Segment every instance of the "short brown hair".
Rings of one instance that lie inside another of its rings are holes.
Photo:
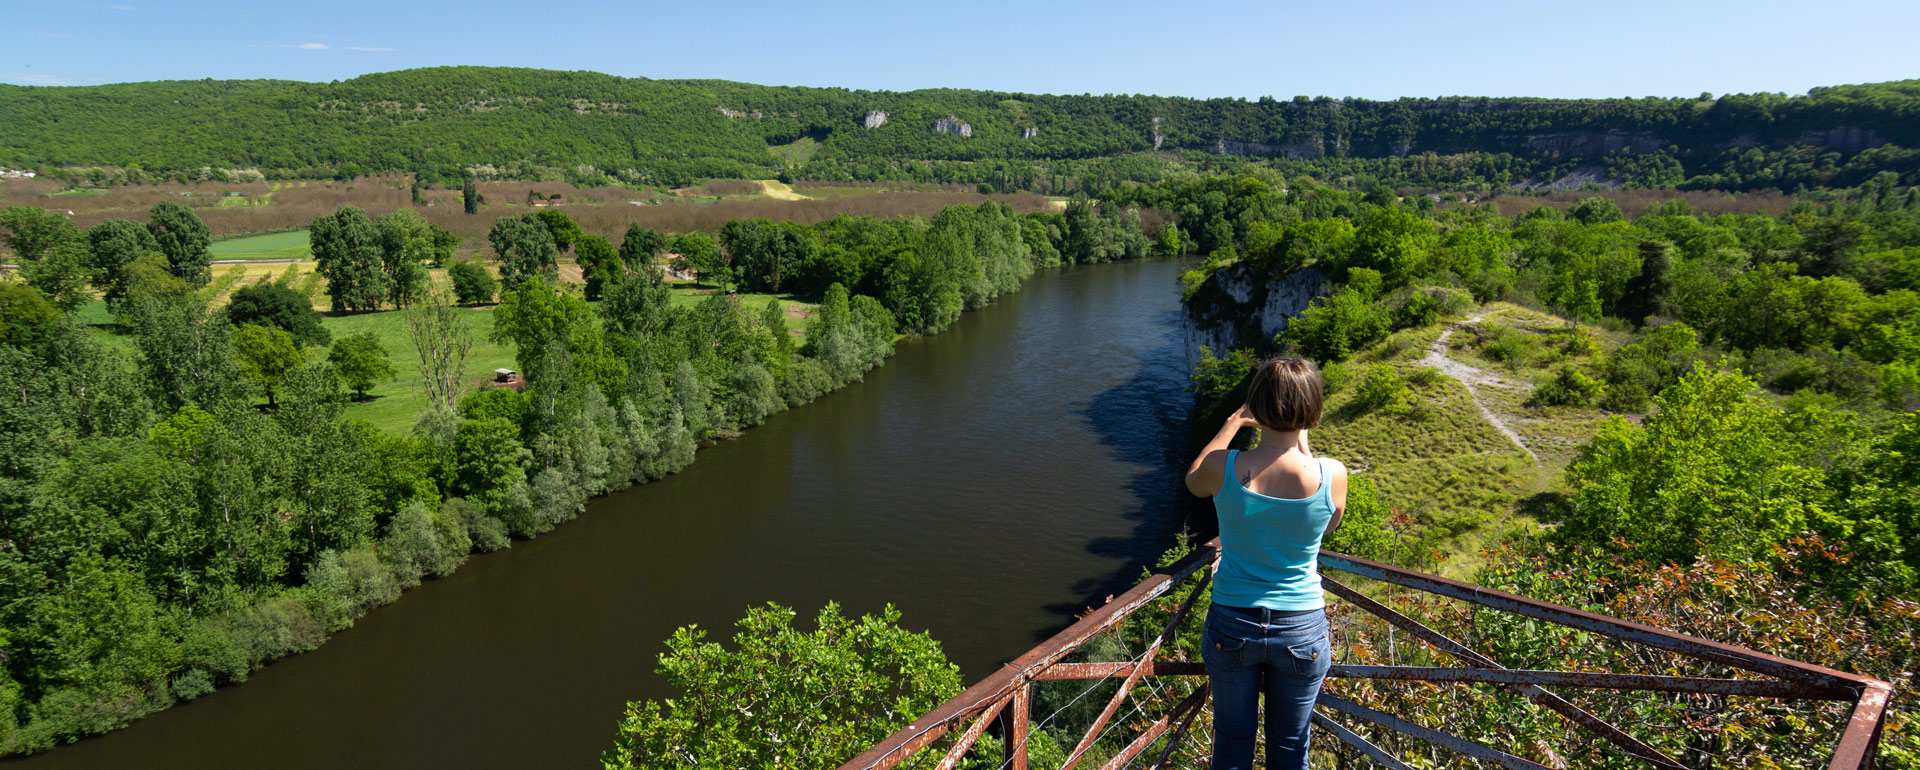
[[[1246,403],[1250,412],[1261,425],[1276,431],[1296,431],[1316,427],[1320,418],[1324,399],[1322,378],[1314,364],[1305,358],[1289,356],[1269,360],[1256,368],[1249,385]]]

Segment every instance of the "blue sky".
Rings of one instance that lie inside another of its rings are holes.
[[[0,0],[0,82],[35,85],[78,85],[162,79],[274,78],[322,81],[396,69],[459,64],[541,67],[656,78],[717,78],[757,83],[895,90],[950,87],[1045,93],[1133,93],[1204,97],[1323,95],[1377,98],[1450,95],[1597,97],[1776,91],[1799,94],[1814,86],[1920,77],[1920,2],[1887,0],[1822,4],[1775,2],[1327,2],[939,2],[493,2],[426,3],[335,0],[325,3]]]

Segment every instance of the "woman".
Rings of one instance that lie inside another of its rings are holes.
[[[1218,770],[1235,770],[1252,767],[1258,697],[1266,694],[1267,768],[1307,769],[1311,711],[1330,663],[1330,644],[1316,559],[1323,536],[1338,526],[1346,502],[1347,472],[1337,460],[1312,457],[1306,431],[1318,424],[1323,400],[1322,379],[1310,360],[1285,356],[1260,365],[1252,377],[1246,403],[1228,419],[1191,465],[1185,483],[1195,495],[1214,498],[1223,545],[1203,637],[1203,656],[1212,687],[1215,737],[1213,766]],[[1259,428],[1258,447],[1243,452],[1226,448],[1241,427]]]

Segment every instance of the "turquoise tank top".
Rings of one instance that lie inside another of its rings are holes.
[[[1307,498],[1293,499],[1272,497],[1250,491],[1239,481],[1234,464],[1238,450],[1230,450],[1226,462],[1226,478],[1214,498],[1223,552],[1213,582],[1212,601],[1225,606],[1293,611],[1319,609],[1326,605],[1316,564],[1321,542],[1333,513],[1327,460],[1315,459],[1320,473],[1319,487]]]

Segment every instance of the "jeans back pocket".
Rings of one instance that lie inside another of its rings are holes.
[[[1248,640],[1223,633],[1212,623],[1207,623],[1203,632],[1202,658],[1209,670],[1229,670],[1237,668],[1241,663]]]
[[[1327,637],[1322,633],[1310,640],[1287,646],[1288,653],[1293,662],[1295,672],[1300,676],[1306,678],[1315,678],[1322,677],[1330,670],[1331,660],[1331,645]]]

